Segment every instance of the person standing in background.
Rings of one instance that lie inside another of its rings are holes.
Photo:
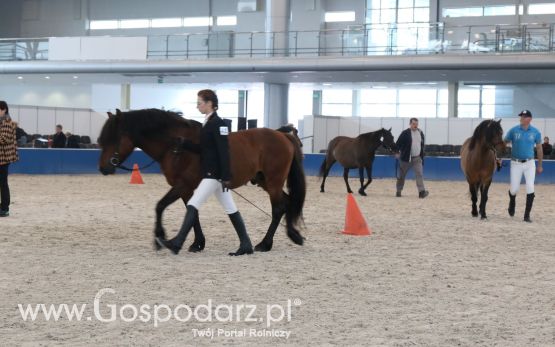
[[[67,139],[64,133],[63,134],[63,129],[62,125],[58,124],[57,126],[56,124],[56,133],[53,137],[52,142],[52,148],[65,148]]]

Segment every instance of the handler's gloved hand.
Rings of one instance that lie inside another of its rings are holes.
[[[222,186],[226,189],[231,189],[231,181],[222,181]]]
[[[496,164],[498,173],[501,170],[502,166],[502,160],[500,159],[496,159]]]

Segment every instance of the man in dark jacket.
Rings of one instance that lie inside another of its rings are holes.
[[[546,157],[551,155],[553,150],[553,148],[548,137],[545,137],[544,139],[544,143],[542,144],[543,152],[544,156]]]
[[[410,127],[401,133],[396,143],[400,153],[397,156],[399,160],[399,168],[400,168],[396,186],[397,190],[396,196],[401,198],[401,193],[403,189],[406,175],[411,167],[414,168],[416,178],[416,182],[420,198],[424,198],[429,195],[429,191],[425,190],[423,179],[423,165],[424,155],[425,137],[423,133],[418,127],[418,119],[414,118],[410,118]]]
[[[57,126],[56,124],[56,133],[53,137],[52,146],[52,148],[65,148],[66,146],[66,141],[67,139],[65,135],[62,130],[64,130],[63,129],[62,125],[58,124]]]

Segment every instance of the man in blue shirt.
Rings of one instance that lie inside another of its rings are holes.
[[[519,114],[520,120],[520,125],[516,126],[509,130],[505,137],[504,142],[512,144],[512,155],[510,171],[511,182],[509,193],[510,200],[508,212],[511,217],[515,215],[516,195],[519,190],[522,177],[524,175],[526,183],[527,195],[524,221],[531,223],[530,214],[535,196],[534,189],[534,183],[536,172],[540,175],[543,171],[542,163],[543,159],[542,139],[540,131],[531,125],[532,115],[530,111],[524,110]],[[537,150],[538,162],[537,170],[534,158],[534,146]]]

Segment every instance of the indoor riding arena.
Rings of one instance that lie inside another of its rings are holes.
[[[251,0],[138,0],[15,0],[0,2],[0,96],[0,346],[329,346],[555,346],[555,116],[554,3],[540,0],[515,1]]]

